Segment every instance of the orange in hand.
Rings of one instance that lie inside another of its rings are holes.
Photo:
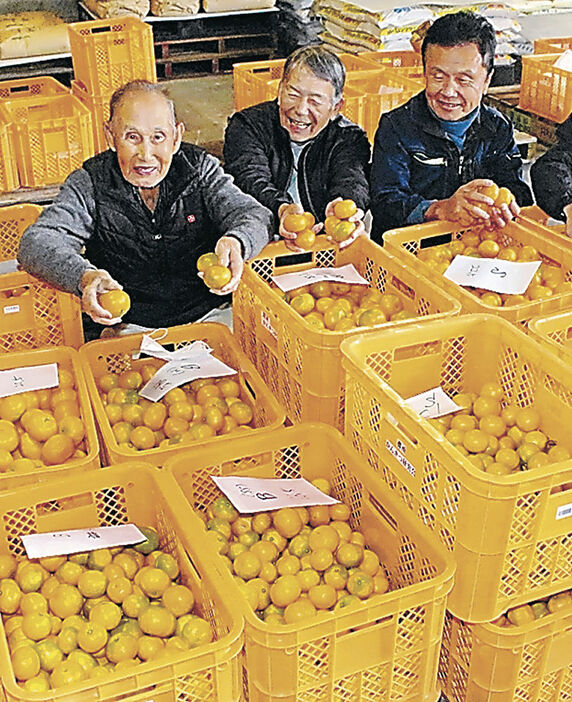
[[[99,304],[105,309],[111,313],[113,318],[121,318],[130,308],[131,304],[129,295],[125,291],[116,289],[107,291],[99,295]]]
[[[290,232],[297,233],[301,232],[306,229],[310,229],[315,223],[315,219],[312,213],[308,212],[304,212],[300,214],[289,214],[284,217],[282,224],[285,229]]]
[[[230,282],[232,275],[230,269],[224,266],[216,264],[208,267],[204,273],[204,281],[207,286],[212,289],[221,289]]]
[[[347,219],[355,214],[356,214],[358,208],[353,200],[347,199],[337,202],[334,206],[334,212],[335,216],[341,219]]]

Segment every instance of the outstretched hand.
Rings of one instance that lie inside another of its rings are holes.
[[[108,272],[102,269],[88,269],[83,274],[79,286],[82,293],[81,303],[83,311],[95,322],[107,326],[114,325],[122,321],[120,317],[112,317],[111,313],[99,304],[99,295],[107,291],[117,289],[121,290],[122,286],[110,276]]]

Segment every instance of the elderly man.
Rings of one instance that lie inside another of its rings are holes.
[[[385,230],[431,220],[450,220],[465,226],[480,222],[490,227],[502,227],[519,212],[519,206],[532,204],[531,192],[522,177],[522,163],[514,138],[512,124],[497,111],[483,104],[482,99],[491,80],[496,43],[494,30],[489,21],[478,15],[465,11],[442,16],[432,24],[424,38],[422,50],[426,88],[404,105],[382,116],[375,138],[371,179],[371,193],[373,220],[373,238],[380,242]],[[493,208],[494,184],[508,188],[516,198],[511,204]]]
[[[226,131],[224,149],[225,169],[233,175],[238,186],[272,211],[282,236],[291,242],[296,236],[281,225],[288,214],[311,212],[319,223],[333,213],[333,203],[343,198],[352,198],[359,209],[352,219],[358,223],[354,235],[343,244],[348,244],[364,231],[362,220],[364,211],[369,207],[368,165],[370,157],[370,147],[364,130],[339,114],[343,104],[342,94],[345,81],[345,68],[337,56],[320,45],[297,49],[286,61],[276,100],[263,103],[245,109],[230,118]],[[322,225],[318,224],[314,229],[318,232]]]
[[[110,104],[110,120],[105,130],[109,149],[88,160],[66,180],[57,199],[22,236],[18,261],[31,273],[57,286],[81,296],[83,309],[97,325],[112,325],[120,322],[99,304],[98,294],[122,286],[131,298],[131,308],[123,320],[145,327],[169,326],[200,320],[220,304],[220,299],[211,293],[227,294],[236,289],[243,269],[243,260],[257,254],[269,240],[271,213],[237,188],[216,159],[194,145],[182,143],[184,125],[176,120],[173,103],[160,86],[146,81],[134,81],[115,91]],[[233,273],[230,282],[218,291],[210,291],[197,276],[196,262],[200,255],[214,250]],[[86,324],[86,335],[94,336],[93,325]]]
[[[572,114],[557,129],[558,143],[534,163],[531,169],[531,177],[534,192],[539,206],[552,217],[565,222],[567,236],[572,237]]]

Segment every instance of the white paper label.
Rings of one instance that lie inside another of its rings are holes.
[[[462,409],[443,391],[441,387],[436,387],[418,394],[405,400],[405,403],[421,416],[427,419],[439,417]]]
[[[15,259],[9,259],[11,260],[0,261],[0,274],[10,273],[18,271],[18,261]]]
[[[556,515],[556,520],[559,520],[568,517],[572,516],[572,503],[568,503],[557,508]]]
[[[99,527],[37,534],[23,535],[22,539],[28,558],[37,558],[75,553],[138,543],[144,541],[145,537],[139,529],[133,524]]]
[[[20,310],[20,306],[16,304],[14,305],[9,305],[4,307],[3,310],[4,314],[14,314],[19,312]]]
[[[238,372],[213,356],[202,353],[195,357],[184,360],[170,361],[158,370],[140,391],[140,396],[154,402],[158,401],[168,392],[174,388],[199,378],[218,377],[234,375]]]
[[[211,476],[214,482],[227,497],[239,512],[243,513],[267,511],[287,507],[299,507],[317,505],[330,505],[340,502],[322,492],[305,479],[290,479],[256,478],[233,476],[222,477],[218,476]]]
[[[331,282],[368,285],[368,281],[361,276],[352,264],[348,264],[343,266],[335,268],[335,267],[314,268],[299,272],[286,274],[278,276],[273,276],[272,279],[282,291],[287,292],[302,286],[324,281]]]
[[[415,478],[415,468],[402,454],[388,439],[385,443],[386,448],[403,467]]]
[[[504,294],[521,294],[526,291],[534,275],[541,264],[541,261],[527,262],[513,262],[490,258],[480,258],[458,255],[453,260],[443,275],[448,279],[462,286],[470,286]]]
[[[59,383],[58,371],[56,363],[18,368],[8,370],[0,371],[0,397],[4,397],[24,392],[57,387]]]
[[[139,351],[133,354],[133,358],[139,358],[142,353],[154,357],[167,361],[178,359],[184,359],[195,356],[201,352],[207,354],[213,351],[205,342],[199,340],[194,342],[173,352],[169,351],[154,339],[147,335],[143,335]]]

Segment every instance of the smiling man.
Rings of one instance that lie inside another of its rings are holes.
[[[382,116],[375,136],[371,180],[371,204],[373,216],[373,238],[380,242],[387,229],[434,220],[456,221],[464,226],[481,222],[492,228],[503,226],[519,212],[519,206],[532,204],[531,191],[522,179],[522,162],[515,142],[512,124],[497,111],[483,104],[482,99],[491,81],[496,43],[494,29],[486,19],[473,13],[464,11],[445,15],[434,22],[428,30],[422,45],[422,50],[426,88],[404,105]],[[493,209],[493,201],[484,191],[493,184],[506,187],[516,196],[512,204]]]
[[[354,218],[359,224],[351,240],[364,232],[362,217],[369,204],[368,167],[371,148],[363,129],[342,116],[345,68],[337,56],[320,45],[299,48],[287,59],[279,86],[277,99],[247,108],[231,116],[226,130],[224,149],[225,169],[234,176],[236,184],[273,212],[281,235],[289,240],[296,237],[280,226],[287,214],[310,211],[319,223],[333,212],[333,202],[339,198],[352,198],[360,209]]]
[[[176,118],[173,103],[159,85],[143,81],[133,81],[115,92],[110,101],[110,120],[105,130],[109,149],[88,160],[66,180],[56,200],[23,235],[18,258],[25,269],[57,286],[81,296],[83,311],[98,325],[110,326],[119,323],[98,302],[99,293],[122,286],[131,297],[131,307],[123,321],[146,327],[170,326],[195,321],[211,313],[222,301],[210,292],[231,293],[239,283],[244,260],[258,253],[269,240],[271,213],[237,188],[215,158],[196,146],[182,142],[184,127]],[[232,279],[220,291],[210,291],[197,276],[196,261],[200,255],[215,249],[222,263],[231,269]],[[87,336],[94,336],[96,329],[87,321]]]

